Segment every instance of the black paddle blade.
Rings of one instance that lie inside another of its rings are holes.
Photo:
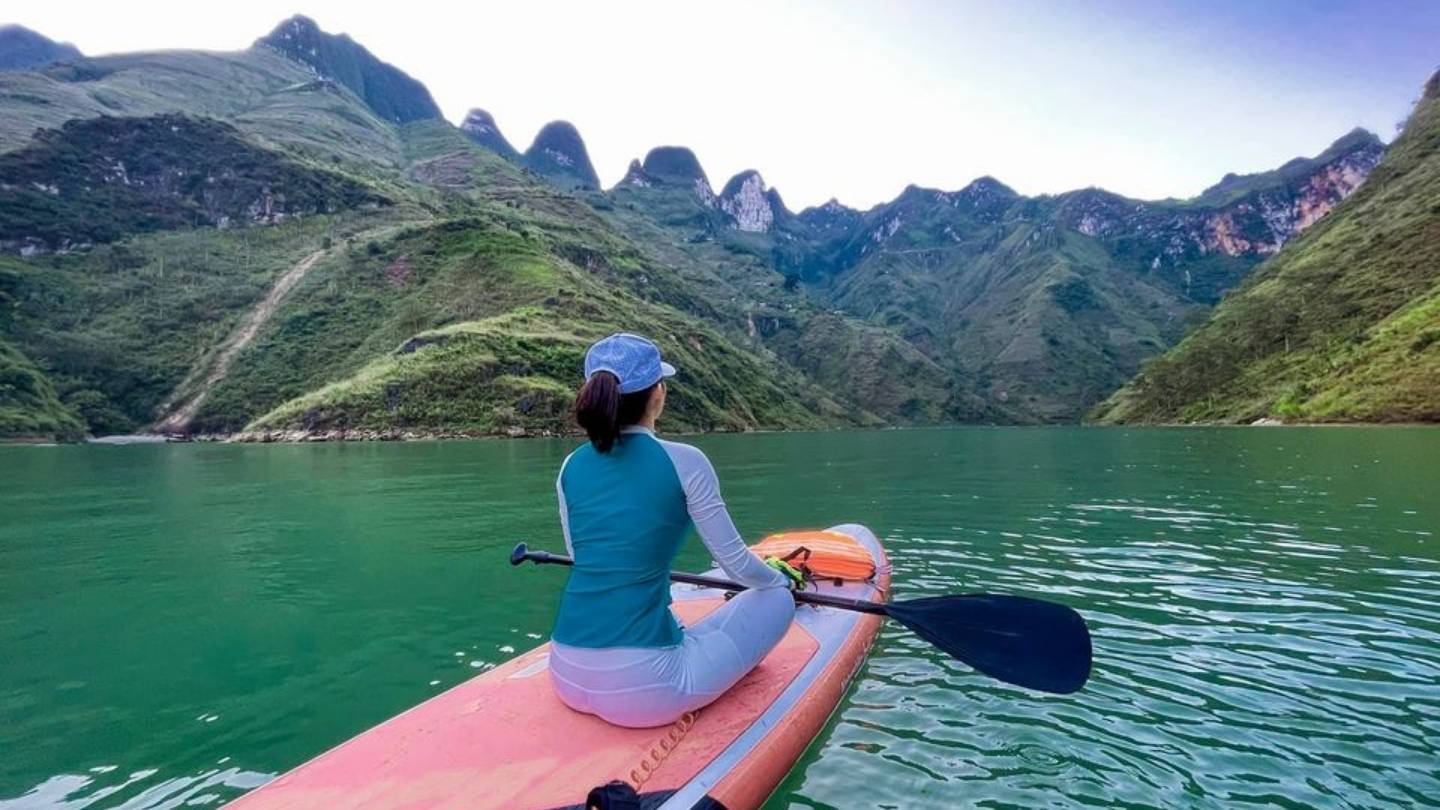
[[[924,598],[887,604],[887,614],[939,648],[982,673],[1006,682],[1040,691],[1063,694],[1074,692],[1084,685],[1091,671],[1092,650],[1088,630],[1082,617],[1072,609],[1059,604],[1021,597],[1000,595],[955,595]]]

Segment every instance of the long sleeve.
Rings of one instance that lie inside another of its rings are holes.
[[[788,583],[783,575],[764,564],[747,546],[729,514],[721,495],[717,476],[707,457],[698,449],[691,446],[665,441],[664,445],[675,466],[685,493],[688,512],[702,541],[714,560],[731,579],[750,588],[785,587]]]
[[[561,467],[556,480],[556,488],[560,522],[564,541],[568,556],[574,559],[574,553],[569,524],[567,505],[563,485],[563,477],[566,464],[568,463],[571,457],[567,456]]]

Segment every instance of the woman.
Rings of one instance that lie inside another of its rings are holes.
[[[563,595],[553,635],[549,669],[557,696],[572,708],[629,728],[665,725],[715,700],[752,668],[781,640],[795,614],[789,587],[804,584],[797,571],[778,560],[762,561],[748,550],[725,508],[712,465],[698,448],[656,438],[654,430],[667,398],[664,378],[676,373],[650,340],[622,332],[591,345],[585,359],[585,382],[575,402],[575,417],[590,439],[564,461],[556,483],[565,542],[575,563]],[[730,578],[749,588],[693,626],[682,630],[671,612],[668,575],[692,523],[714,559]]]

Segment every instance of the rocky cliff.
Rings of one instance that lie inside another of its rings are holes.
[[[1384,154],[1384,145],[1371,133],[1360,131],[1349,133],[1318,158],[1294,160],[1272,172],[1242,177],[1230,175],[1196,199],[1182,203],[1133,201],[1095,188],[1058,197],[1057,220],[1061,225],[1112,244],[1156,273],[1175,273],[1190,294],[1212,303],[1228,284],[1203,283],[1192,273],[1187,279],[1184,267],[1212,255],[1252,258],[1270,256],[1296,235],[1320,219],[1359,187]]]
[[[733,218],[733,226],[741,231],[753,233],[767,233],[776,227],[777,223],[787,218],[789,214],[777,191],[768,188],[760,174],[753,170],[747,170],[736,175],[727,182],[715,201],[715,205]]]

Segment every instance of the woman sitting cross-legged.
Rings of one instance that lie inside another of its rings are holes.
[[[796,611],[790,588],[804,584],[796,571],[778,560],[762,561],[747,548],[722,502],[714,468],[698,448],[657,438],[654,427],[665,406],[667,378],[675,373],[651,341],[631,334],[615,334],[590,346],[585,359],[585,382],[576,399],[575,417],[590,439],[566,458],[557,480],[561,523],[574,565],[562,597],[552,639],[549,669],[556,694],[570,707],[624,727],[662,726],[715,700],[755,666],[784,636]],[[729,577],[748,588],[693,626],[681,629],[670,609],[669,571],[693,523],[711,556]]]

